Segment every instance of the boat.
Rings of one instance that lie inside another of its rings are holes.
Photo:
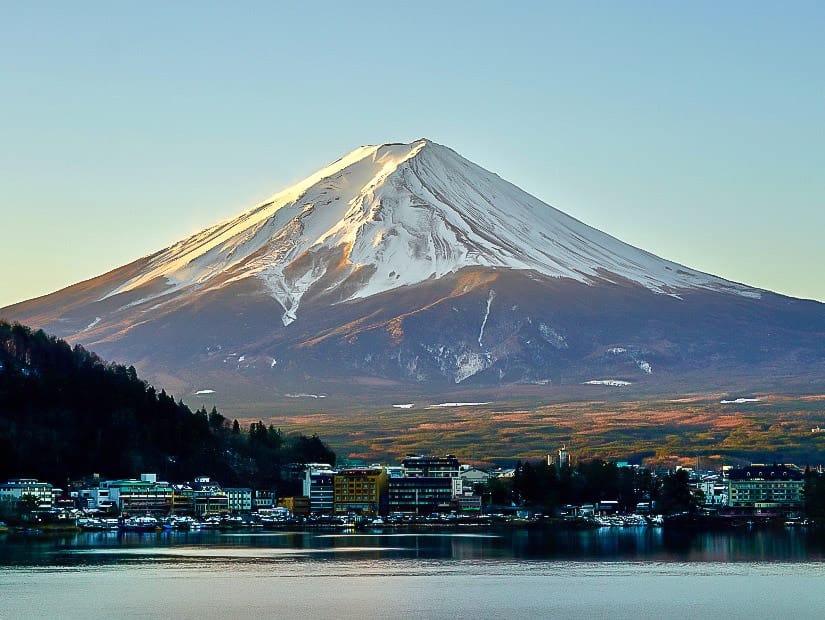
[[[163,529],[165,530],[188,531],[195,528],[195,526],[198,522],[193,518],[189,516],[178,516],[174,515],[166,518],[163,522]]]
[[[145,516],[131,517],[124,520],[119,528],[123,531],[132,532],[153,532],[157,531],[162,527],[158,519],[149,515]]]
[[[119,529],[119,523],[117,519],[97,518],[78,519],[78,526],[84,531],[115,531]]]

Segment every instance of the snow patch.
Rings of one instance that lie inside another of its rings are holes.
[[[270,368],[272,368],[277,365],[277,360],[273,358],[272,359],[270,364]]]
[[[196,395],[202,395],[215,394],[216,392],[215,390],[209,389],[201,389],[203,390],[199,390],[194,393]]]
[[[613,379],[603,379],[601,380],[593,380],[587,381],[582,384],[587,385],[598,385],[618,387],[632,385],[632,383],[628,381]]]
[[[93,328],[102,321],[101,317],[96,317],[83,331],[91,330]]]
[[[539,325],[539,331],[543,339],[554,347],[559,350],[566,350],[570,347],[563,335],[551,327],[542,322]]]
[[[327,395],[323,394],[296,393],[295,393],[288,393],[283,395],[287,398],[296,399],[302,398],[323,399],[327,397]]]
[[[651,364],[646,361],[642,360],[636,360],[637,365],[644,373],[648,374],[652,374],[652,368]]]
[[[405,404],[393,404],[392,406],[393,408],[402,409],[410,409],[414,407],[414,403],[409,403]]]
[[[472,352],[465,352],[455,356],[455,364],[454,381],[457,384],[487,369],[493,364],[490,356]]]
[[[613,347],[607,350],[607,352],[614,355],[618,355],[627,352],[627,349],[622,347]]]
[[[427,407],[427,409],[446,408],[460,407],[471,406],[479,406],[488,405],[492,402],[487,401],[485,402],[447,402],[438,404],[434,404]]]
[[[761,399],[757,398],[737,398],[732,400],[720,400],[720,404],[741,404],[761,402]]]
[[[478,338],[479,347],[482,347],[482,340],[485,328],[489,315],[492,302],[495,297],[495,291],[492,289],[490,289],[487,300],[485,314],[482,321]]]

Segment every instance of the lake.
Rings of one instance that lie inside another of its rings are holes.
[[[577,532],[506,530],[473,533],[455,532],[261,532],[129,534],[88,533],[65,536],[0,536],[0,618],[223,618],[232,617],[331,618],[540,618],[558,614],[573,618],[822,618],[821,588],[825,580],[825,542],[801,529],[692,534],[651,528],[606,528]]]

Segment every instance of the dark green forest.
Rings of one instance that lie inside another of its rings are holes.
[[[690,492],[687,472],[683,469],[659,478],[648,469],[619,467],[614,463],[595,459],[579,462],[576,467],[549,465],[544,461],[518,463],[512,479],[491,479],[483,490],[493,504],[523,506],[553,514],[566,505],[578,505],[609,500],[618,501],[618,509],[623,512],[634,512],[639,502],[655,502],[658,512],[669,514],[695,511],[702,499]]]
[[[226,485],[246,485],[260,488],[280,485],[282,466],[296,462],[335,462],[335,454],[316,436],[290,435],[258,421],[245,430],[213,409],[192,412],[184,403],[154,388],[138,377],[134,368],[106,362],[93,353],[29,327],[0,321],[0,481],[12,477],[35,477],[58,485],[96,472],[108,478],[133,477],[142,472],[155,472],[170,482],[190,480],[197,475],[208,475]]]

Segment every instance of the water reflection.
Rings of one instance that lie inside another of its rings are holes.
[[[709,562],[787,562],[822,561],[825,557],[825,535],[792,529],[694,533],[653,528],[603,528],[583,531],[564,531],[548,529],[506,529],[473,533],[461,532],[253,532],[171,532],[155,534],[82,533],[56,536],[6,535],[0,539],[0,566],[31,565],[80,565],[143,561],[147,559],[228,557],[265,559],[289,558],[293,561],[332,561],[338,556],[367,560],[405,559],[471,561],[550,560],[602,561]]]

